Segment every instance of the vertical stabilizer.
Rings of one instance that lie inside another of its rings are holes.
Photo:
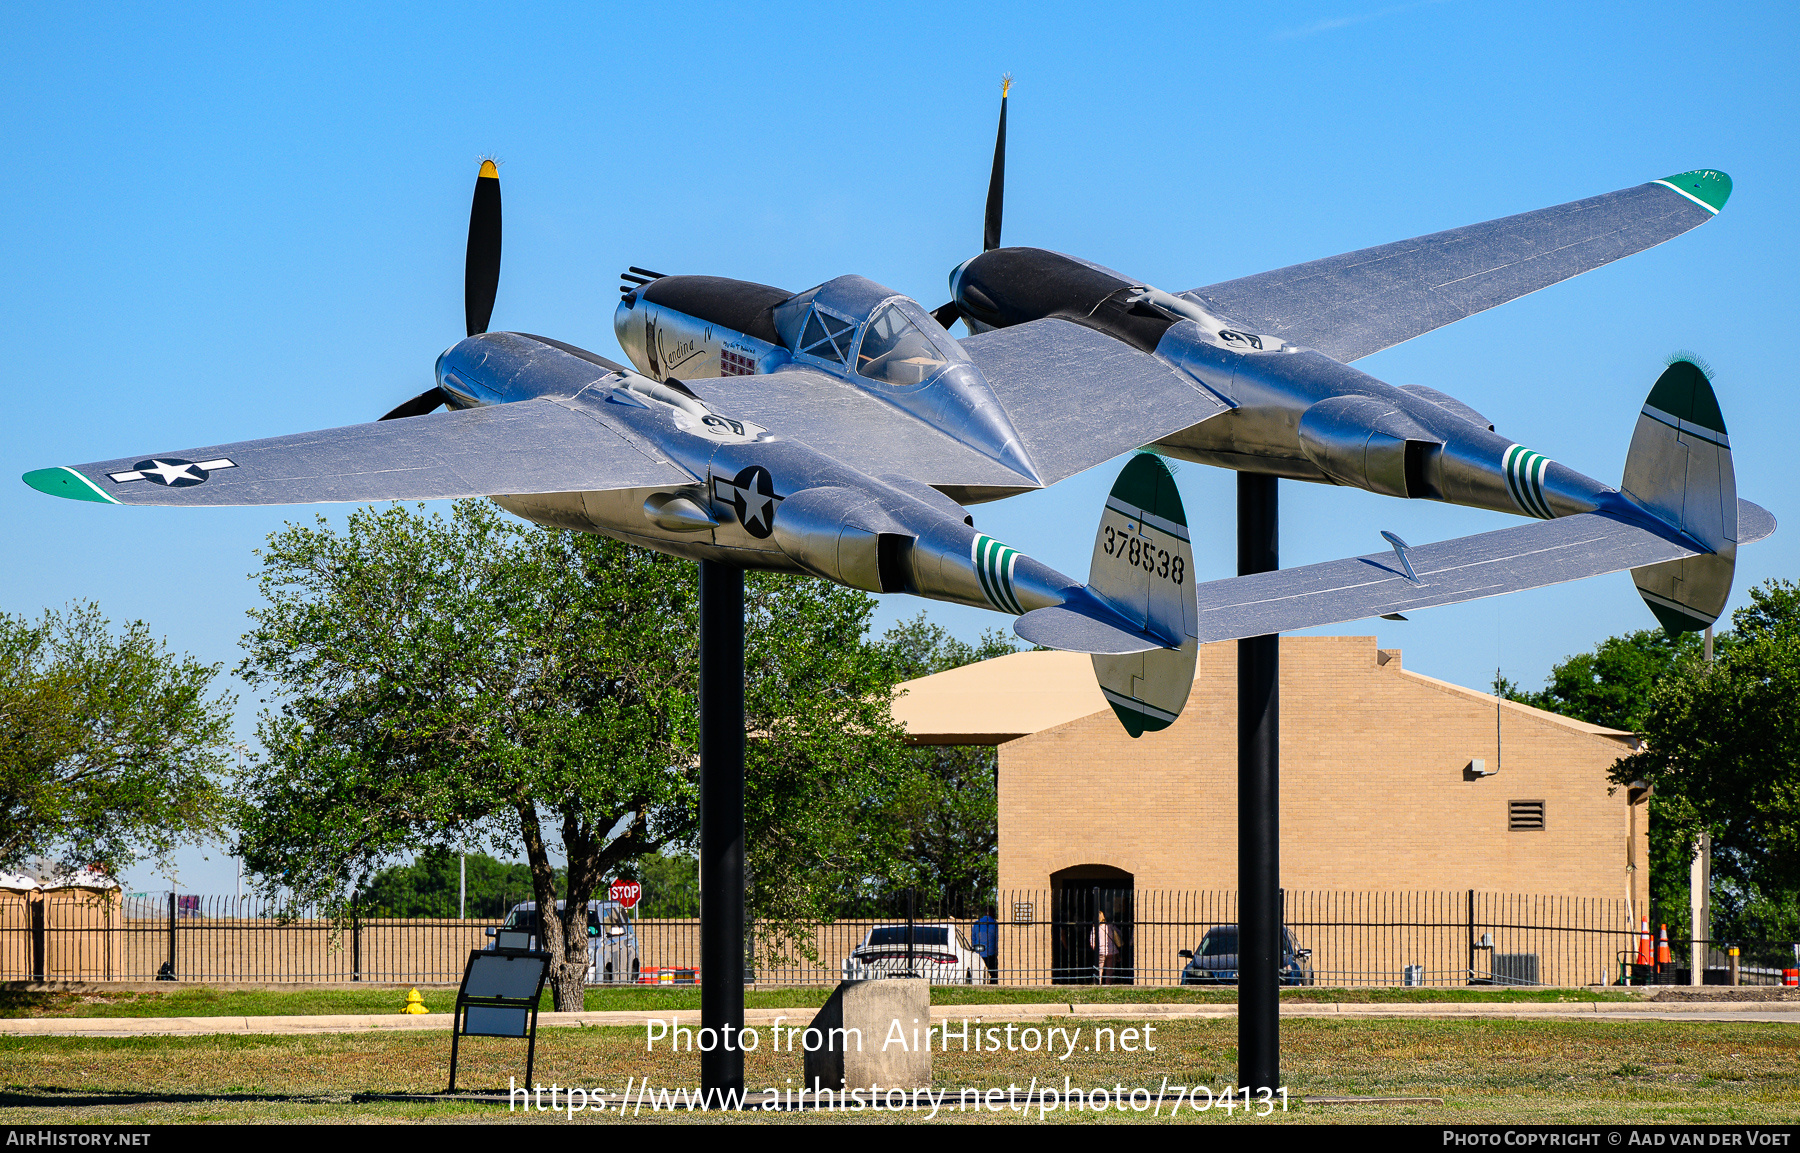
[[[1627,498],[1714,551],[1705,554],[1632,570],[1634,582],[1648,605],[1670,635],[1709,627],[1723,611],[1733,581],[1738,533],[1738,503],[1729,441],[1722,414],[1706,371],[1693,360],[1679,356],[1660,376],[1640,414],[1626,461],[1622,489]]]
[[[1141,452],[1132,458],[1114,484],[1102,514],[1090,571],[1088,590],[1129,621],[1172,646],[1124,655],[1093,655],[1099,687],[1132,737],[1168,727],[1180,714],[1192,689],[1197,653],[1193,560],[1184,510],[1173,476],[1158,456]]]

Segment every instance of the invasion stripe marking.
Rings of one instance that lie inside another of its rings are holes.
[[[1105,507],[1182,541],[1189,541],[1190,537],[1186,526],[1135,507],[1115,497],[1108,497]]]
[[[1511,495],[1520,508],[1530,515],[1543,519],[1554,519],[1555,515],[1549,506],[1543,491],[1543,479],[1551,460],[1516,443],[1507,450],[1503,459],[1503,467]]]
[[[1726,449],[1731,448],[1728,436],[1681,419],[1647,404],[1641,410],[1642,415],[1676,430],[1681,433],[1705,440]]]
[[[1162,721],[1171,722],[1178,719],[1178,715],[1133,697],[1127,696],[1101,686],[1102,693],[1111,703]]]
[[[1024,615],[1025,610],[1016,595],[1014,584],[1014,575],[1020,554],[1017,550],[1008,548],[1001,555],[997,570],[1002,589],[1014,614]]]
[[[1020,615],[1025,613],[1013,590],[1013,576],[1020,553],[990,537],[978,534],[972,544],[971,560],[985,595],[998,610]]]
[[[1508,448],[1503,459],[1503,468],[1509,493],[1517,505],[1528,514],[1532,512],[1522,493],[1516,473],[1515,459],[1522,450],[1522,446],[1514,445]]]
[[[1549,458],[1540,455],[1528,466],[1530,469],[1529,478],[1534,499],[1540,508],[1542,516],[1546,519],[1554,519],[1554,512],[1550,509],[1543,487],[1544,477],[1551,462]]]

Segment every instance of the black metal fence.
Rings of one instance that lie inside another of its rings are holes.
[[[743,977],[765,986],[829,984],[848,976],[911,971],[941,982],[1025,985],[1110,983],[1148,985],[1235,983],[1236,894],[1229,891],[1152,891],[1090,886],[999,893],[995,899],[908,900],[904,894],[861,905],[858,914],[806,926],[758,925]],[[512,902],[496,902],[466,918],[332,917],[255,900],[192,894],[59,890],[46,893],[0,893],[0,979],[232,982],[452,982]],[[1601,983],[1688,983],[1694,943],[1671,937],[1668,961],[1638,965],[1642,941],[1625,900],[1459,891],[1285,891],[1283,982],[1332,986],[1587,985]],[[616,973],[618,980],[691,981],[701,953],[698,919],[639,919],[632,925],[636,965]],[[1740,983],[1779,984],[1800,972],[1800,942],[1737,942]],[[1725,943],[1701,942],[1704,980],[1718,984],[1729,970]]]

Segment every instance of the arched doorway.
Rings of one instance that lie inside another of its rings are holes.
[[[1102,864],[1082,864],[1052,873],[1052,982],[1059,984],[1093,984],[1099,981],[1098,951],[1095,944],[1100,913],[1104,911],[1106,922],[1114,928],[1121,949],[1106,983],[1129,984],[1134,983],[1134,874]]]

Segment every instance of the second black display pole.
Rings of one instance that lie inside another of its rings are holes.
[[[1279,990],[1282,923],[1279,878],[1279,692],[1279,635],[1266,635],[1238,641],[1238,1088],[1279,1090]],[[1238,575],[1273,571],[1279,568],[1277,477],[1238,473]]]
[[[744,1085],[744,1055],[738,1039],[744,1024],[744,784],[744,575],[738,567],[701,561],[699,578],[700,724],[701,1026],[714,1032],[711,1050],[701,1049],[702,1088],[727,1093],[741,1092]]]

